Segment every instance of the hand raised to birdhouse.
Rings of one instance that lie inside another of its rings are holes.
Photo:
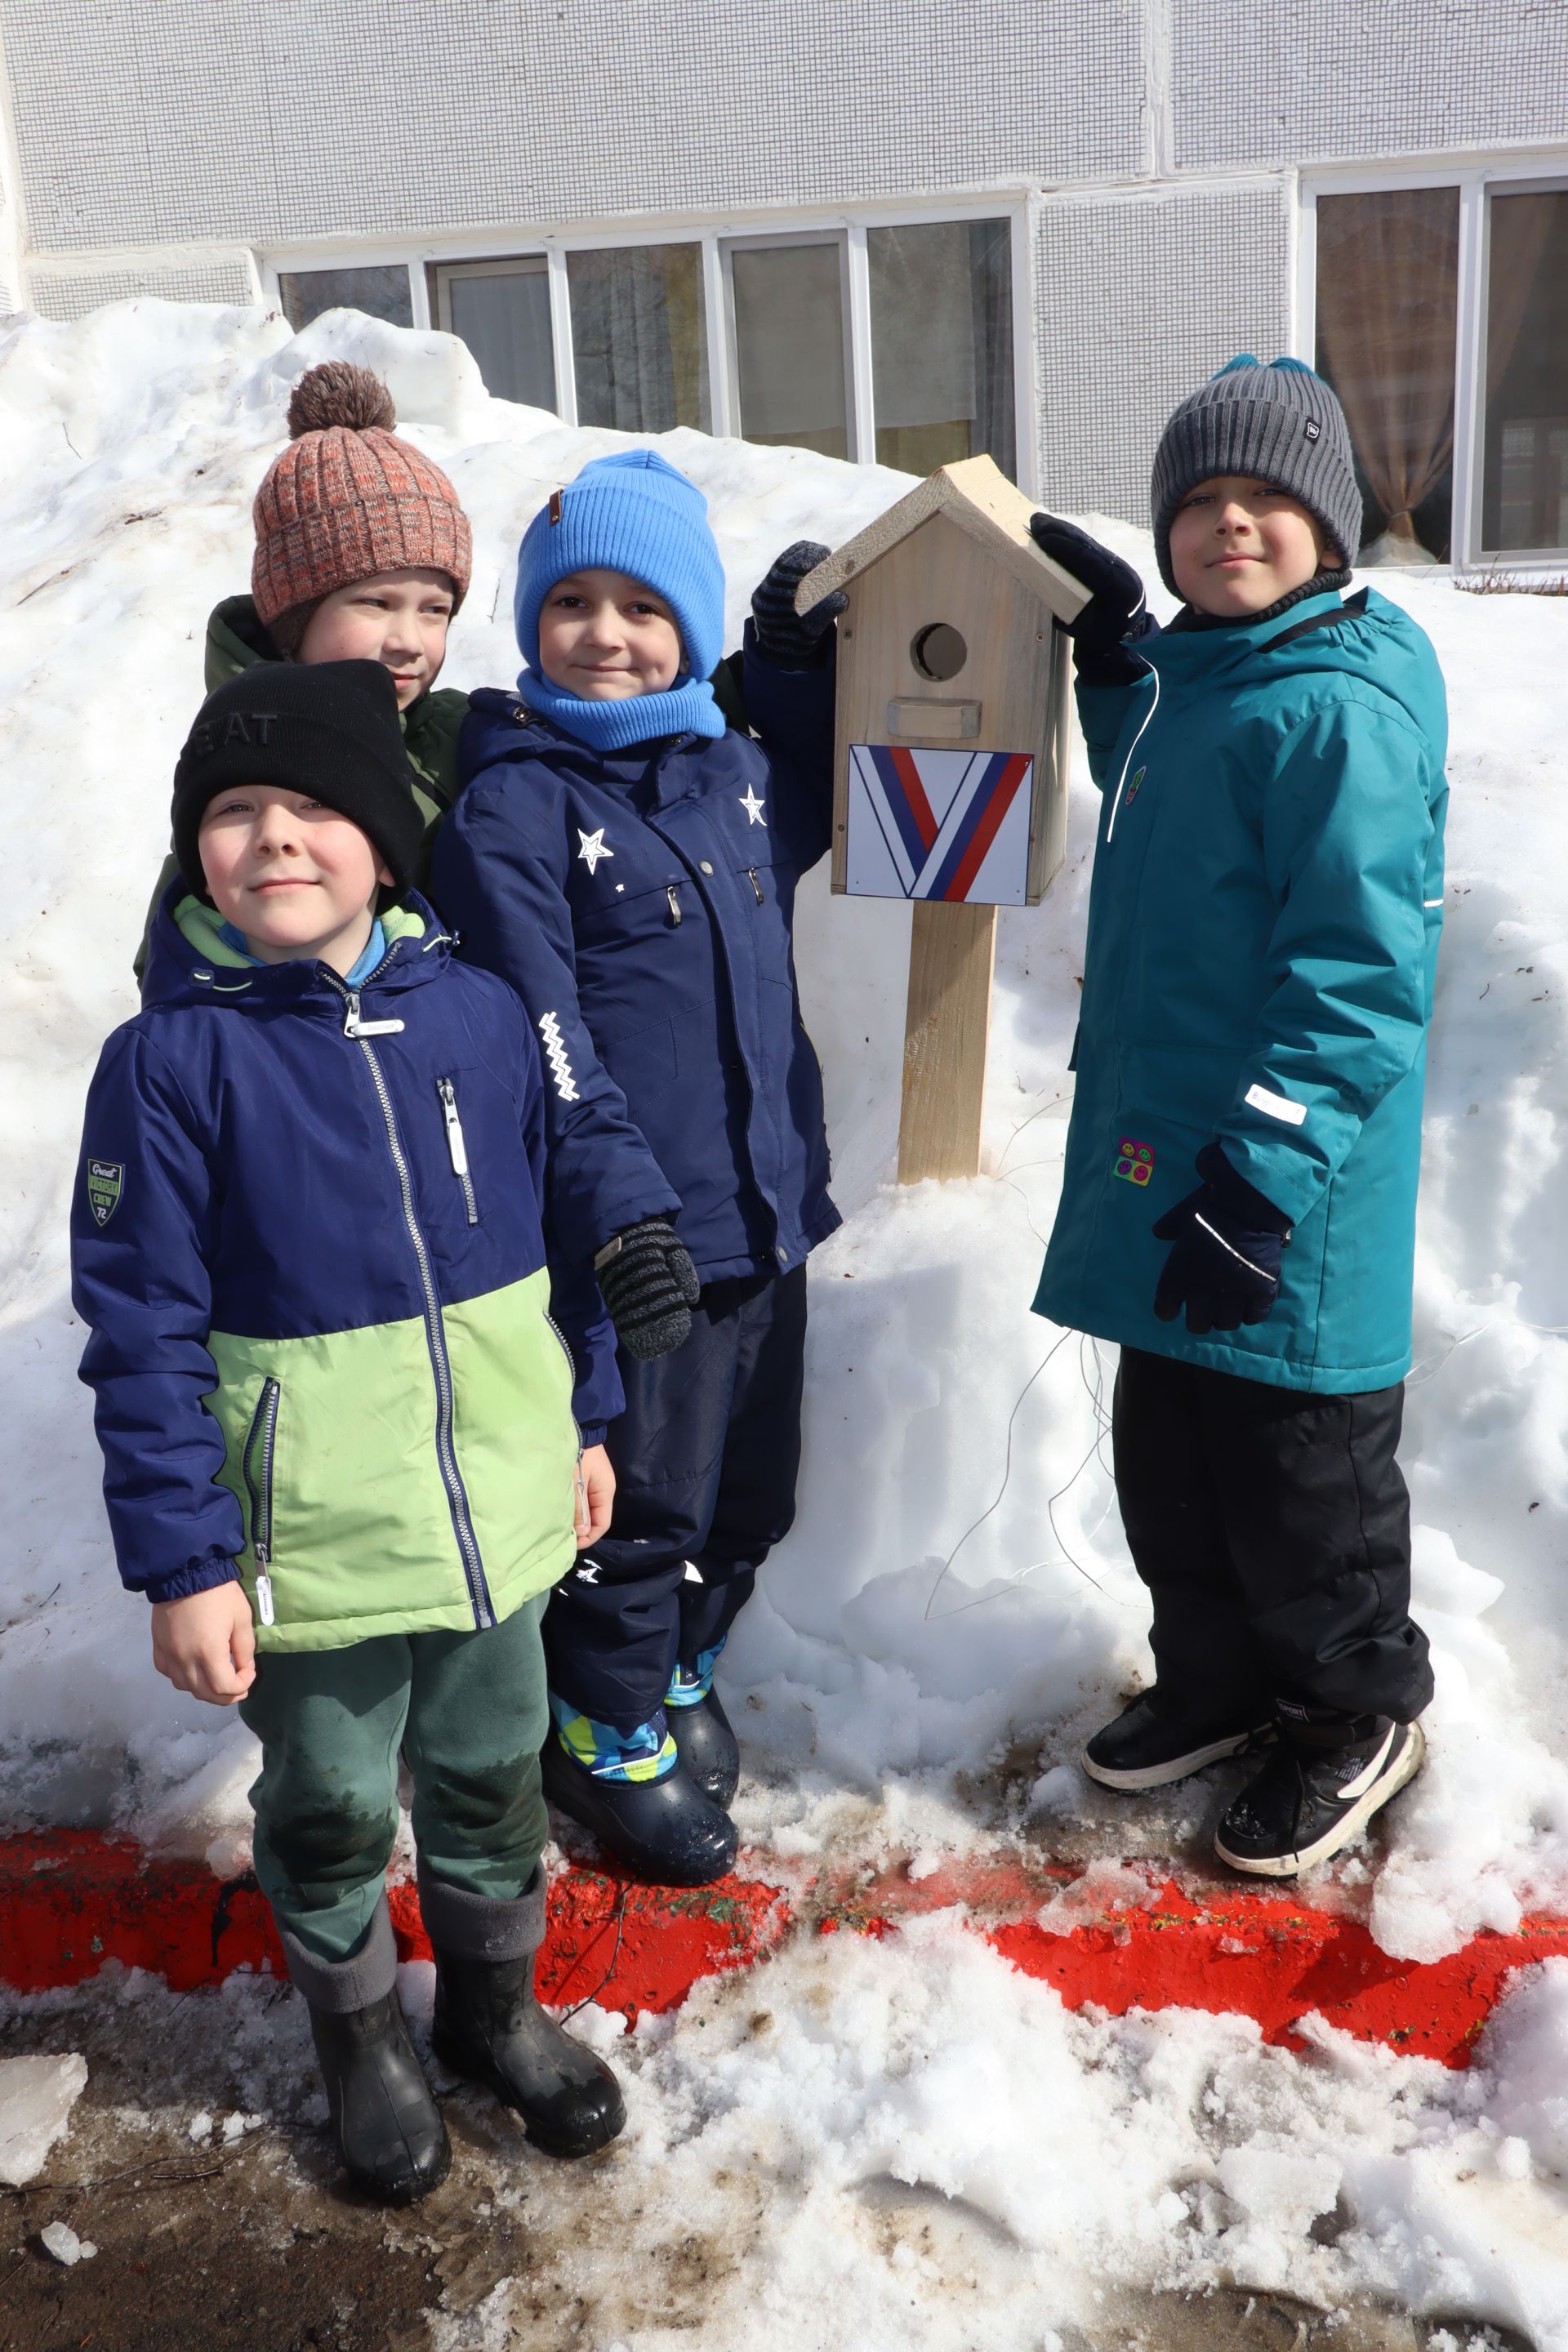
[[[793,543],[776,559],[752,594],[752,604],[756,645],[764,656],[786,670],[820,667],[831,645],[833,625],[848,603],[843,592],[835,591],[802,614],[795,613],[795,595],[801,581],[830,554],[827,546],[803,540]]]
[[[1037,511],[1030,517],[1029,531],[1043,551],[1063,566],[1090,594],[1075,620],[1064,624],[1073,640],[1076,667],[1086,685],[1129,685],[1147,674],[1147,666],[1131,649],[1142,637],[1155,633],[1157,625],[1145,610],[1143,583],[1133,567],[1073,523]]]

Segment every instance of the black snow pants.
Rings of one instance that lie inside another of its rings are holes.
[[[1134,1564],[1152,1594],[1158,1686],[1187,1713],[1220,1723],[1264,1719],[1279,1700],[1344,1718],[1372,1712],[1408,1722],[1423,1711],[1434,1692],[1426,1637],[1410,1618],[1409,1496],[1395,1456],[1402,1422],[1403,1384],[1358,1395],[1315,1395],[1258,1382],[1131,1349],[1122,1349],[1113,1402],[1114,1465],[1119,1503]]]
[[[778,1276],[758,1275],[704,1285],[687,1340],[665,1356],[645,1362],[619,1354],[626,1410],[609,1427],[606,1443],[617,1482],[610,1529],[555,1590],[542,1626],[550,1688],[576,1709],[626,1736],[652,1719],[662,1705],[676,1665],[692,1667],[701,1654],[721,1643],[752,1588],[757,1569],[793,1524],[800,1453],[806,1306],[805,1266]]]

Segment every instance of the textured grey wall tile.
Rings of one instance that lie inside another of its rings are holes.
[[[663,0],[655,34],[585,0],[0,0],[32,244],[39,250],[231,236],[261,242],[342,234],[416,235],[456,226],[681,209],[908,196],[968,183],[1131,173],[1142,158],[1142,0],[883,0],[875,9],[837,0]]]
[[[1041,493],[1046,503],[1071,510],[1097,509],[1147,526],[1151,464],[1159,434],[1175,404],[1235,353],[1249,349],[1267,360],[1283,352],[1289,331],[1289,229],[1286,190],[1280,184],[1115,201],[1048,203],[1040,215],[1036,252]]]
[[[58,321],[72,320],[106,303],[139,297],[153,297],[169,300],[243,305],[254,300],[252,278],[244,255],[187,266],[127,265],[100,270],[51,270],[46,266],[36,266],[27,272],[27,305],[44,318]]]
[[[1178,167],[1399,156],[1412,152],[1568,140],[1568,0],[1173,0],[1173,110]]]

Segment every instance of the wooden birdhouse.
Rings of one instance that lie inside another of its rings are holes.
[[[795,604],[802,613],[836,589],[849,598],[838,625],[833,889],[852,896],[906,898],[914,903],[899,1167],[900,1181],[977,1173],[996,907],[1037,904],[1064,858],[1071,714],[1068,643],[1061,628],[1087,602],[1086,591],[1037,547],[1027,528],[1033,507],[986,456],[943,467],[819,565],[800,583]]]

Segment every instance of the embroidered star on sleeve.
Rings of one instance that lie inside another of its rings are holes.
[[[612,858],[615,853],[605,845],[604,838],[605,827],[601,827],[591,833],[579,828],[580,859],[587,865],[590,875],[594,874],[598,861],[602,858]]]

